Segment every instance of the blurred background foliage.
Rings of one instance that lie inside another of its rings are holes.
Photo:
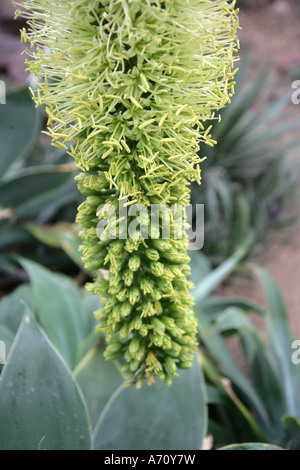
[[[74,181],[75,167],[66,154],[59,151],[53,151],[47,143],[43,141],[40,133],[44,125],[43,112],[34,107],[29,90],[26,86],[7,91],[6,103],[1,110],[0,121],[1,154],[0,175],[0,228],[1,232],[0,247],[0,286],[8,288],[21,280],[19,270],[14,260],[14,255],[19,254],[27,255],[33,259],[42,259],[44,264],[63,271],[74,270],[64,252],[56,248],[57,243],[50,239],[50,244],[40,243],[39,238],[35,236],[34,226],[54,226],[59,238],[58,228],[63,224],[69,224],[66,228],[66,233],[72,229],[78,204],[81,200]]]
[[[269,228],[276,229],[286,225],[294,220],[287,216],[289,210],[295,202],[298,187],[299,171],[298,162],[291,162],[285,158],[288,150],[299,144],[299,137],[293,137],[293,131],[300,127],[300,119],[290,118],[286,120],[282,119],[283,112],[291,99],[290,91],[261,107],[261,99],[273,85],[267,64],[248,84],[247,80],[251,66],[251,51],[243,54],[236,77],[236,92],[230,104],[221,111],[221,121],[210,122],[212,137],[217,143],[214,147],[201,148],[201,153],[208,157],[202,164],[203,179],[201,187],[195,184],[192,185],[192,204],[204,204],[205,212],[205,240],[203,251],[215,266],[234,252],[249,233],[253,232],[256,244],[266,239]]]
[[[298,199],[299,168],[295,160],[286,158],[287,150],[299,146],[299,139],[293,132],[299,128],[300,119],[286,118],[284,112],[291,98],[290,90],[267,102],[261,102],[273,82],[268,63],[250,79],[253,55],[244,49],[237,77],[236,92],[231,104],[221,112],[221,122],[213,121],[211,133],[217,144],[214,148],[201,148],[201,156],[208,156],[202,165],[202,186],[192,185],[192,202],[205,206],[205,243],[201,252],[191,252],[191,278],[194,283],[195,312],[199,321],[199,352],[193,368],[167,392],[155,385],[151,396],[148,389],[124,391],[118,365],[103,361],[103,338],[95,336],[93,312],[100,306],[98,298],[84,291],[84,283],[94,275],[84,271],[78,251],[79,241],[75,219],[78,205],[83,201],[74,181],[76,169],[68,154],[52,147],[42,131],[45,127],[45,110],[35,108],[27,88],[33,77],[24,76],[24,57],[20,59],[18,30],[22,25],[13,23],[11,5],[5,1],[0,6],[1,38],[6,49],[0,58],[0,75],[7,85],[6,104],[0,106],[0,337],[6,346],[5,365],[0,367],[0,413],[1,417],[0,448],[37,448],[44,435],[41,413],[45,416],[48,433],[40,448],[113,449],[171,449],[218,448],[252,442],[252,449],[262,444],[300,450],[300,368],[291,361],[293,335],[280,289],[268,272],[252,262],[257,249],[279,230],[299,219],[291,218],[289,210]],[[249,272],[256,275],[265,293],[265,304],[244,296],[221,296],[217,289],[234,273],[239,278]],[[142,412],[146,424],[154,415],[156,426],[140,433]],[[265,331],[259,330],[252,321],[253,316],[263,319]],[[254,1],[238,0],[240,8],[254,7]],[[25,394],[13,395],[10,384]],[[162,394],[166,408],[158,407]],[[66,396],[71,397],[73,410],[68,405]],[[54,395],[49,382],[57,385]],[[232,350],[231,339],[239,345]],[[257,9],[266,3],[257,1]],[[41,408],[34,406],[38,397]],[[57,412],[60,419],[51,419]],[[11,420],[12,411],[18,418]]]

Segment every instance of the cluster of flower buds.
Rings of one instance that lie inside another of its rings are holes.
[[[80,171],[77,177],[78,187],[86,199],[79,208],[77,221],[81,228],[82,255],[86,268],[95,272],[95,280],[86,287],[100,297],[103,306],[96,314],[99,332],[105,333],[107,342],[106,359],[123,361],[124,378],[130,383],[142,384],[145,379],[151,385],[157,377],[169,385],[179,369],[190,367],[197,344],[197,325],[193,310],[193,300],[190,293],[188,242],[184,229],[179,237],[175,219],[171,214],[169,238],[163,235],[164,215],[159,216],[156,223],[141,224],[141,217],[129,213],[134,204],[146,208],[149,219],[153,205],[163,207],[177,204],[182,207],[190,203],[190,182],[201,180],[199,150],[202,141],[213,146],[208,121],[219,116],[215,113],[229,102],[234,90],[234,55],[238,47],[236,36],[238,20],[234,2],[222,0],[52,0],[24,0],[20,14],[28,20],[28,28],[22,31],[22,40],[30,43],[28,67],[38,78],[33,94],[37,105],[45,104],[49,119],[47,132],[54,145],[69,152]],[[123,209],[129,210],[127,225],[136,219],[146,230],[124,236]]]

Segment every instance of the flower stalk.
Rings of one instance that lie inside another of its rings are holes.
[[[106,335],[107,345],[105,356],[109,360],[122,359],[124,375],[128,384],[136,383],[138,387],[146,380],[150,386],[157,377],[169,386],[179,369],[190,367],[197,344],[197,324],[193,312],[193,299],[190,293],[188,240],[184,230],[175,236],[176,226],[174,218],[170,217],[170,238],[162,238],[163,215],[156,224],[148,225],[147,234],[135,231],[134,236],[124,237],[121,208],[129,209],[135,205],[144,206],[150,217],[152,205],[186,207],[190,202],[190,182],[201,182],[199,150],[202,142],[214,146],[206,121],[217,117],[217,111],[228,103],[234,91],[234,55],[238,46],[236,35],[238,20],[234,2],[221,0],[153,0],[26,0],[20,13],[28,22],[28,27],[21,32],[22,41],[30,43],[28,68],[38,79],[33,95],[37,106],[44,104],[48,115],[48,133],[53,145],[70,153],[80,171],[76,178],[79,190],[86,198],[78,210],[77,221],[81,228],[81,251],[85,267],[95,273],[95,281],[87,285],[87,289],[100,296],[103,307],[95,313],[98,322],[97,331]],[[102,233],[97,230],[99,222],[104,222]],[[127,225],[134,220],[134,216],[128,216]]]

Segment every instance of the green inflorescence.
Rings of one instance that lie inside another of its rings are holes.
[[[216,112],[229,102],[234,90],[234,54],[239,46],[236,37],[238,20],[234,2],[221,0],[52,0],[26,0],[20,13],[28,22],[28,28],[21,31],[22,40],[30,43],[28,69],[38,77],[33,95],[37,106],[44,104],[48,115],[48,133],[54,145],[69,152],[80,170],[77,179],[79,189],[86,198],[79,208],[77,221],[81,228],[82,256],[86,268],[95,272],[95,280],[86,287],[100,296],[103,307],[95,313],[98,323],[97,330],[106,335],[107,345],[105,355],[107,359],[123,361],[123,372],[127,383],[141,385],[145,379],[151,385],[157,377],[169,385],[178,368],[189,368],[197,345],[197,326],[193,311],[193,299],[190,295],[188,241],[184,229],[179,237],[174,235],[176,228],[174,218],[170,217],[170,238],[162,237],[162,215],[158,224],[148,224],[147,234],[135,231],[134,235],[126,236],[121,211],[137,205],[146,207],[149,215],[153,206],[187,206],[190,202],[189,183],[201,180],[198,151],[201,142],[214,145],[205,122],[217,116]],[[99,222],[104,222],[103,229],[99,234]],[[126,227],[135,216],[129,216]]]

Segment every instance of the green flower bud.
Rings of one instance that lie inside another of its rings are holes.
[[[129,331],[135,330],[139,330],[142,326],[142,320],[140,316],[137,316],[130,322]]]
[[[162,336],[161,336],[155,332],[151,332],[150,334],[149,332],[149,338],[152,343],[159,348],[163,346],[163,340]]]
[[[105,358],[110,360],[115,359],[116,359],[121,356],[123,352],[122,349],[122,344],[120,343],[112,343],[114,344],[109,344],[105,351]]]
[[[168,375],[166,375],[165,378],[165,383],[167,386],[171,386],[172,384],[172,380],[170,376]]]
[[[172,375],[176,375],[176,369],[177,369],[175,361],[169,356],[166,356],[165,361],[165,363],[168,369],[171,374]]]
[[[161,253],[161,256],[166,259],[171,263],[178,264],[189,263],[190,259],[187,255],[187,254],[183,252],[167,251],[166,251]]]
[[[157,239],[153,239],[155,238],[151,239],[151,243],[155,249],[156,248],[158,251],[163,252],[164,252],[172,249],[172,245],[170,241],[169,240]]]
[[[138,369],[140,365],[139,361],[132,361],[130,364],[130,371],[132,372],[136,372]]]
[[[148,334],[149,327],[147,325],[143,324],[142,325],[139,330],[139,334],[143,337],[146,337]]]
[[[128,323],[124,323],[119,332],[119,337],[122,339],[126,339],[129,333],[129,325]]]
[[[133,305],[138,302],[139,302],[140,298],[140,290],[138,287],[134,286],[130,288],[128,292],[128,296],[129,302]]]
[[[156,249],[150,248],[149,248],[145,250],[145,254],[147,257],[149,259],[153,261],[158,261],[160,257],[159,253]]]
[[[156,313],[155,307],[154,307],[152,302],[148,301],[142,304],[141,309],[142,310],[141,317],[150,317],[157,314]]]
[[[130,314],[132,310],[132,307],[129,301],[125,301],[121,303],[120,312],[121,316],[124,317],[128,317]]]
[[[131,286],[133,282],[134,276],[133,271],[129,269],[127,269],[123,272],[123,276],[122,277],[126,286]]]
[[[192,367],[192,362],[190,361],[183,361],[185,362],[181,362],[177,363],[177,367],[181,369],[188,369]]]
[[[116,296],[116,297],[120,302],[124,302],[126,299],[128,295],[128,293],[127,289],[122,289]]]
[[[157,314],[158,315],[160,315],[163,311],[162,305],[161,302],[158,301],[160,300],[156,300],[154,303],[154,307]]]
[[[152,317],[151,320],[151,324],[156,332],[161,335],[163,335],[165,330],[165,325],[156,317]]]
[[[129,259],[129,261],[128,265],[130,270],[135,272],[136,271],[140,268],[141,261],[140,256],[136,255],[135,255]]]
[[[144,376],[141,376],[136,382],[136,387],[138,391],[142,386],[144,381]]]
[[[171,347],[167,350],[168,354],[172,357],[178,358],[180,355],[182,351],[182,346],[181,346],[174,341],[171,341]]]
[[[150,262],[150,267],[151,271],[155,276],[159,277],[163,275],[164,273],[164,265],[162,263],[158,262],[152,262],[151,264]]]
[[[159,380],[163,382],[165,382],[166,376],[166,374],[162,371],[158,371],[156,374]]]
[[[131,341],[129,345],[129,351],[132,357],[136,357],[135,356],[139,349],[140,345],[140,343],[138,337],[134,337]]]
[[[150,280],[146,278],[142,278],[140,282],[140,287],[144,294],[152,294],[153,292],[153,284]]]

